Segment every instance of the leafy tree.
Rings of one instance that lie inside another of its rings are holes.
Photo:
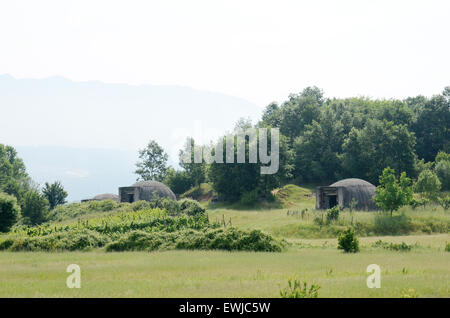
[[[43,194],[39,193],[37,190],[33,189],[25,193],[21,203],[23,223],[27,224],[34,225],[40,224],[48,220],[48,213],[49,203]]]
[[[396,125],[392,122],[375,120],[369,120],[363,129],[352,129],[343,146],[343,167],[346,173],[350,177],[357,177],[368,180],[373,183],[377,183],[378,176],[382,173],[384,167],[391,166],[397,171],[404,171],[410,175],[414,175],[416,156],[414,151],[415,139],[414,134],[410,133],[405,125]]]
[[[450,87],[446,87],[442,94],[433,96],[432,98],[418,98],[415,100],[411,99],[409,100],[417,114],[417,120],[411,127],[417,138],[416,150],[419,158],[423,158],[427,161],[432,161],[440,150],[450,152]]]
[[[435,172],[440,181],[442,186],[442,190],[450,190],[450,161],[442,160],[437,163],[435,168]]]
[[[13,196],[2,193],[0,193],[0,232],[8,232],[13,225],[14,225],[18,218],[20,213],[20,208],[17,203],[17,199]]]
[[[415,184],[415,191],[422,194],[427,198],[431,200],[435,200],[436,199],[441,187],[441,183],[436,175],[430,170],[425,170],[421,172]]]
[[[374,198],[376,205],[384,211],[390,211],[392,217],[393,211],[396,211],[401,207],[408,204],[412,199],[412,195],[411,180],[407,177],[405,172],[401,173],[399,180],[398,181],[395,175],[395,171],[389,167],[388,167],[383,170],[382,174],[379,178],[379,185],[376,189],[376,194]]]
[[[42,191],[44,195],[48,201],[49,202],[50,210],[54,209],[57,205],[59,205],[63,204],[67,202],[66,199],[68,195],[59,181],[53,182],[55,183],[50,184],[46,182],[43,191]]]
[[[22,160],[17,155],[17,151],[13,147],[1,144],[0,145],[0,190],[8,194],[13,195],[19,200],[21,199],[23,195],[30,187],[31,180],[28,175],[24,164]]]
[[[168,156],[162,147],[155,141],[151,140],[148,144],[146,148],[139,150],[139,157],[141,160],[136,164],[137,170],[136,168],[135,173],[139,176],[137,180],[141,180],[146,181],[150,180],[163,181],[166,175],[167,170],[167,166]]]

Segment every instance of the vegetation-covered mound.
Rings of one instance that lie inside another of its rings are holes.
[[[17,226],[7,235],[0,239],[0,250],[19,251],[60,251],[65,250],[72,251],[106,247],[106,251],[150,251],[162,249],[199,249],[206,250],[210,249],[277,252],[282,250],[282,243],[277,241],[270,236],[259,231],[244,231],[233,228],[224,229],[217,223],[210,223],[204,209],[195,201],[186,199],[179,201],[163,200],[158,203],[152,202],[139,202],[129,205],[112,204],[108,201],[69,205],[59,208],[63,215],[54,214],[55,218],[68,218],[97,209],[102,212],[107,207],[116,212],[82,220],[78,219],[68,223],[50,223],[35,227]],[[133,208],[147,207],[133,212]],[[160,205],[149,209],[147,205]]]

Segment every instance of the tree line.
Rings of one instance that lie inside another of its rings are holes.
[[[398,178],[402,172],[414,180],[435,179],[439,182],[439,189],[450,190],[450,160],[446,159],[450,150],[450,87],[446,87],[441,93],[430,97],[421,96],[409,97],[403,100],[393,99],[373,99],[365,97],[347,98],[325,98],[322,90],[316,87],[308,87],[298,94],[291,94],[284,103],[270,103],[264,110],[261,119],[255,125],[243,118],[238,122],[235,129],[256,128],[280,128],[280,171],[275,175],[260,175],[259,170],[260,164],[228,164],[184,163],[180,160],[181,169],[177,170],[167,167],[167,156],[164,151],[155,141],[151,141],[146,149],[140,152],[140,163],[136,172],[140,178],[146,180],[153,179],[166,182],[177,195],[203,182],[211,182],[214,188],[221,198],[228,201],[248,201],[270,197],[270,190],[287,183],[325,185],[340,179],[352,177],[366,180],[378,186],[384,168],[391,167]],[[187,143],[191,143],[191,149],[196,144],[194,138],[188,138]],[[186,155],[187,146],[180,151],[180,158]],[[158,167],[153,174],[153,166]],[[146,166],[147,171],[141,170]]]

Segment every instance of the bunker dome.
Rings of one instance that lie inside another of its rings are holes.
[[[115,194],[107,193],[103,194],[101,194],[97,195],[91,199],[88,199],[82,200],[82,202],[95,201],[114,200],[113,201],[119,202],[119,196]]]
[[[128,187],[120,187],[119,192],[120,202],[128,202],[132,203],[141,200],[150,201],[155,195],[161,198],[168,198],[176,200],[175,194],[164,184],[160,182],[154,181],[140,181]]]
[[[345,179],[334,183],[329,186],[325,186],[317,187],[316,194],[316,209],[328,209],[338,205],[344,208],[349,208],[352,200],[356,201],[355,209],[360,210],[372,210],[376,209],[373,199],[376,187],[372,184],[364,180],[355,178],[351,178],[349,179]]]

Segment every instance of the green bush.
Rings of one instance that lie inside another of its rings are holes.
[[[403,242],[401,243],[392,243],[384,242],[381,240],[379,240],[372,244],[373,247],[387,249],[387,250],[400,251],[404,252],[409,251],[412,249],[413,245],[409,245]]]
[[[341,207],[337,205],[332,208],[328,209],[326,212],[326,220],[327,224],[329,224],[334,221],[336,221],[338,220],[341,209]]]
[[[302,283],[298,280],[288,279],[288,286],[280,291],[281,298],[318,298],[318,291],[321,287],[318,285],[312,284],[308,289],[308,284],[305,282]]]
[[[413,198],[410,202],[410,206],[414,209],[415,209],[422,206],[423,207],[425,207],[428,203],[429,205],[430,200],[425,198],[418,198],[420,199]]]
[[[192,250],[196,249],[205,250],[227,250],[279,252],[282,250],[283,244],[273,239],[272,237],[257,230],[251,231],[243,231],[232,228],[227,229],[211,229],[206,231],[190,230],[185,230],[169,233],[161,231],[155,232],[134,231],[129,233],[118,240],[107,245],[106,251],[150,251],[160,249],[183,249]]]
[[[8,249],[11,251],[61,251],[65,250],[70,251],[81,250],[85,250],[104,246],[109,240],[107,236],[85,229],[80,230],[76,230],[64,232],[53,233],[45,236],[35,237],[15,237],[9,238],[0,243],[0,249]]]
[[[450,252],[450,243],[446,243],[445,250],[446,252]]]
[[[184,213],[190,216],[195,216],[200,214],[204,214],[206,210],[201,206],[199,202],[191,199],[185,199],[178,201],[181,213]]]
[[[419,175],[414,187],[416,192],[423,194],[426,197],[431,200],[435,200],[441,188],[441,183],[438,177],[430,170],[424,170]]]
[[[338,236],[338,249],[341,249],[345,251],[343,252],[350,253],[355,253],[359,251],[359,242],[353,230],[354,229],[349,228],[342,233]]]
[[[17,199],[13,196],[8,195],[0,192],[0,232],[8,232],[13,225],[14,225],[18,218],[20,213],[20,208],[17,203]]]
[[[439,198],[438,199],[438,204],[442,206],[444,210],[448,210],[450,207],[450,195],[446,195],[446,196]]]
[[[410,232],[414,230],[413,225],[410,218],[403,213],[399,215],[391,216],[384,214],[376,214],[374,221],[374,230],[373,228],[375,234],[390,235],[408,234]]]

